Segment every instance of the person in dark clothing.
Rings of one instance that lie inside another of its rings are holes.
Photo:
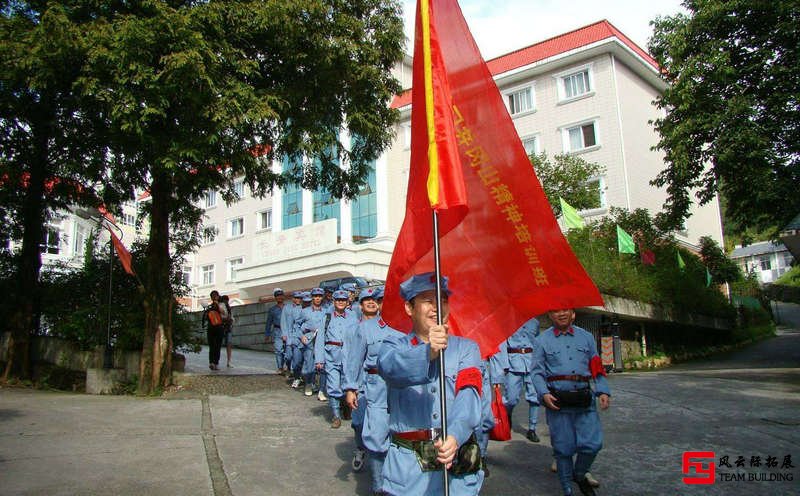
[[[210,293],[211,303],[206,307],[205,312],[207,323],[207,339],[209,347],[209,368],[212,370],[218,370],[221,347],[224,331],[224,323],[220,309],[219,292],[215,290]]]

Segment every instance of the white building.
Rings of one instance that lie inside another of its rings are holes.
[[[787,248],[781,243],[775,243],[768,241],[764,241],[745,246],[736,246],[730,257],[742,270],[745,274],[754,273],[761,284],[771,283],[776,281],[780,276],[791,269],[791,264],[794,258]]]
[[[667,193],[648,184],[665,166],[662,153],[650,149],[659,139],[649,122],[662,114],[652,103],[665,87],[655,60],[607,21],[602,21],[487,61],[488,65],[503,96],[524,145],[529,152],[546,152],[551,156],[563,152],[579,154],[588,161],[600,163],[606,171],[594,180],[599,193],[596,207],[580,213],[587,218],[605,215],[611,206],[630,209],[645,208],[656,214],[660,210]],[[186,263],[185,272],[193,287],[194,307],[198,298],[205,299],[213,288],[239,302],[257,301],[279,286],[286,290],[313,287],[322,280],[350,274],[385,280],[394,242],[403,220],[410,156],[411,93],[408,89],[391,102],[401,113],[394,144],[375,163],[363,192],[355,202],[333,200],[323,192],[312,192],[290,187],[262,200],[251,197],[245,185],[240,186],[241,201],[226,207],[218,192],[208,192],[202,206],[206,207],[208,235],[197,253]],[[683,230],[675,234],[679,241],[692,246],[705,234],[722,244],[722,231],[718,201],[699,207],[695,206]],[[401,81],[411,81],[411,59],[407,57],[396,71]],[[275,162],[274,170],[293,165]]]

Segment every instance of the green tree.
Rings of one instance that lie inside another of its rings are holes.
[[[109,197],[130,198],[136,190],[148,190],[149,239],[147,249],[147,272],[141,276],[146,287],[144,336],[139,391],[146,394],[166,385],[171,377],[172,324],[170,318],[175,301],[168,280],[171,248],[188,251],[196,242],[202,211],[196,204],[205,191],[223,189],[225,200],[233,200],[233,180],[242,176],[257,196],[294,182],[310,189],[324,187],[335,196],[355,197],[372,162],[391,142],[396,112],[388,107],[388,101],[400,89],[390,70],[402,56],[403,29],[399,3],[392,1],[286,0],[193,2],[189,0],[115,4],[113,13],[88,2],[85,7],[95,22],[90,34],[89,61],[80,84],[84,93],[95,97],[108,124],[111,177]],[[280,174],[271,171],[270,162],[283,159],[305,164]],[[357,139],[343,141],[339,132],[344,127]]]
[[[654,185],[667,187],[664,221],[673,228],[679,227],[688,215],[693,190],[700,203],[710,202],[718,191],[727,200],[726,214],[744,229],[785,225],[800,209],[800,197],[795,189],[800,182],[800,114],[798,104],[800,88],[800,4],[795,0],[686,0],[682,3],[690,13],[658,18],[654,21],[654,35],[649,44],[649,50],[662,67],[669,86],[656,102],[667,114],[654,122],[661,139],[656,148],[665,151],[667,167],[653,181]]]
[[[102,177],[104,149],[98,137],[96,123],[85,111],[87,102],[74,87],[85,61],[87,48],[85,34],[64,4],[37,2],[3,1],[0,5],[0,204],[3,226],[2,241],[20,241],[14,278],[14,313],[4,319],[11,330],[10,354],[3,375],[4,381],[12,373],[22,377],[30,375],[29,335],[37,329],[40,306],[39,278],[41,267],[40,246],[43,242],[45,226],[56,211],[69,205],[98,203],[90,186]]]
[[[712,276],[712,282],[719,284],[741,280],[743,276],[742,272],[739,266],[729,258],[725,254],[717,242],[708,236],[704,236],[699,239],[700,245],[700,254],[703,261]]]
[[[556,216],[561,215],[560,197],[578,210],[601,207],[601,193],[596,182],[590,182],[590,180],[602,174],[605,169],[600,164],[588,162],[578,156],[570,154],[559,154],[550,159],[546,153],[530,155],[530,160],[552,209]]]

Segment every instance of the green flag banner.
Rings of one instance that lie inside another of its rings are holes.
[[[620,253],[624,253],[635,254],[635,246],[631,236],[617,225],[618,247]]]
[[[676,252],[677,254],[677,258],[678,266],[680,270],[684,270],[685,268],[685,264],[680,254],[680,252]]]
[[[569,228],[574,228],[579,229],[583,228],[585,224],[583,219],[578,213],[576,209],[570,205],[560,197],[559,199],[564,221],[568,229]]]

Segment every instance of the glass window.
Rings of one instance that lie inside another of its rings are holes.
[[[352,233],[353,241],[357,243],[365,241],[376,236],[377,232],[377,203],[376,180],[375,163],[373,162],[370,167],[366,183],[359,193],[359,196],[353,201],[351,209],[352,225]]]
[[[522,143],[526,153],[529,156],[534,155],[539,153],[539,149],[538,136],[527,137],[522,139]]]
[[[337,235],[340,235],[340,221],[341,217],[340,212],[340,206],[341,202],[337,199],[333,197],[327,189],[323,188],[313,192],[313,222],[334,218],[337,220]],[[321,162],[316,158],[314,164],[317,169],[321,169]],[[335,154],[335,150],[331,149],[331,154]]]
[[[245,197],[244,181],[242,180],[235,180],[233,186],[233,190],[237,197],[237,199],[241,199]]]
[[[227,261],[227,280],[232,282],[235,278],[236,270],[239,266],[243,264],[243,257],[239,257],[237,258],[231,259]]]
[[[202,285],[209,285],[214,284],[215,280],[215,267],[213,263],[209,265],[205,265],[201,267],[202,281]]]
[[[760,267],[762,271],[766,271],[771,270],[771,261],[769,255],[767,255],[759,257],[759,261]]]
[[[60,250],[60,243],[61,233],[59,228],[52,226],[48,226],[45,231],[44,236],[44,240],[40,247],[40,252],[50,254],[59,254]]]
[[[244,233],[244,221],[243,217],[237,217],[239,218],[232,219],[228,221],[228,237],[230,238],[242,236]]]
[[[258,213],[259,221],[259,229],[261,230],[272,229],[272,209],[268,210],[262,211]]]
[[[562,80],[564,95],[566,99],[572,98],[591,92],[591,89],[589,75],[589,70],[585,68],[585,70],[563,77]]]
[[[73,256],[83,257],[86,246],[87,235],[87,231],[86,227],[80,224],[76,223],[75,228],[73,240]]]
[[[123,212],[121,219],[121,223],[124,225],[129,226],[135,226],[136,224],[136,216],[135,214]]]
[[[587,180],[587,185],[590,189],[592,197],[591,204],[585,209],[597,209],[606,207],[605,186],[603,177],[599,177],[588,181]]]
[[[203,230],[201,237],[201,244],[206,245],[214,243],[217,234],[217,230],[216,226],[205,226]]]
[[[204,201],[205,207],[206,208],[211,208],[216,206],[217,197],[216,192],[215,190],[208,190],[205,195]]]
[[[595,122],[576,126],[566,129],[568,144],[568,151],[576,151],[595,146],[597,144],[595,128]]]
[[[533,91],[532,87],[528,87],[506,94],[509,111],[511,115],[514,115],[534,110]]]
[[[182,281],[184,285],[189,286],[191,285],[192,281],[192,267],[190,266],[183,266],[182,269]]]
[[[282,199],[282,229],[288,229],[302,225],[302,190],[298,184],[290,184],[283,190]],[[300,158],[290,159],[285,157],[283,163],[283,170],[286,171],[301,168],[302,164]]]

